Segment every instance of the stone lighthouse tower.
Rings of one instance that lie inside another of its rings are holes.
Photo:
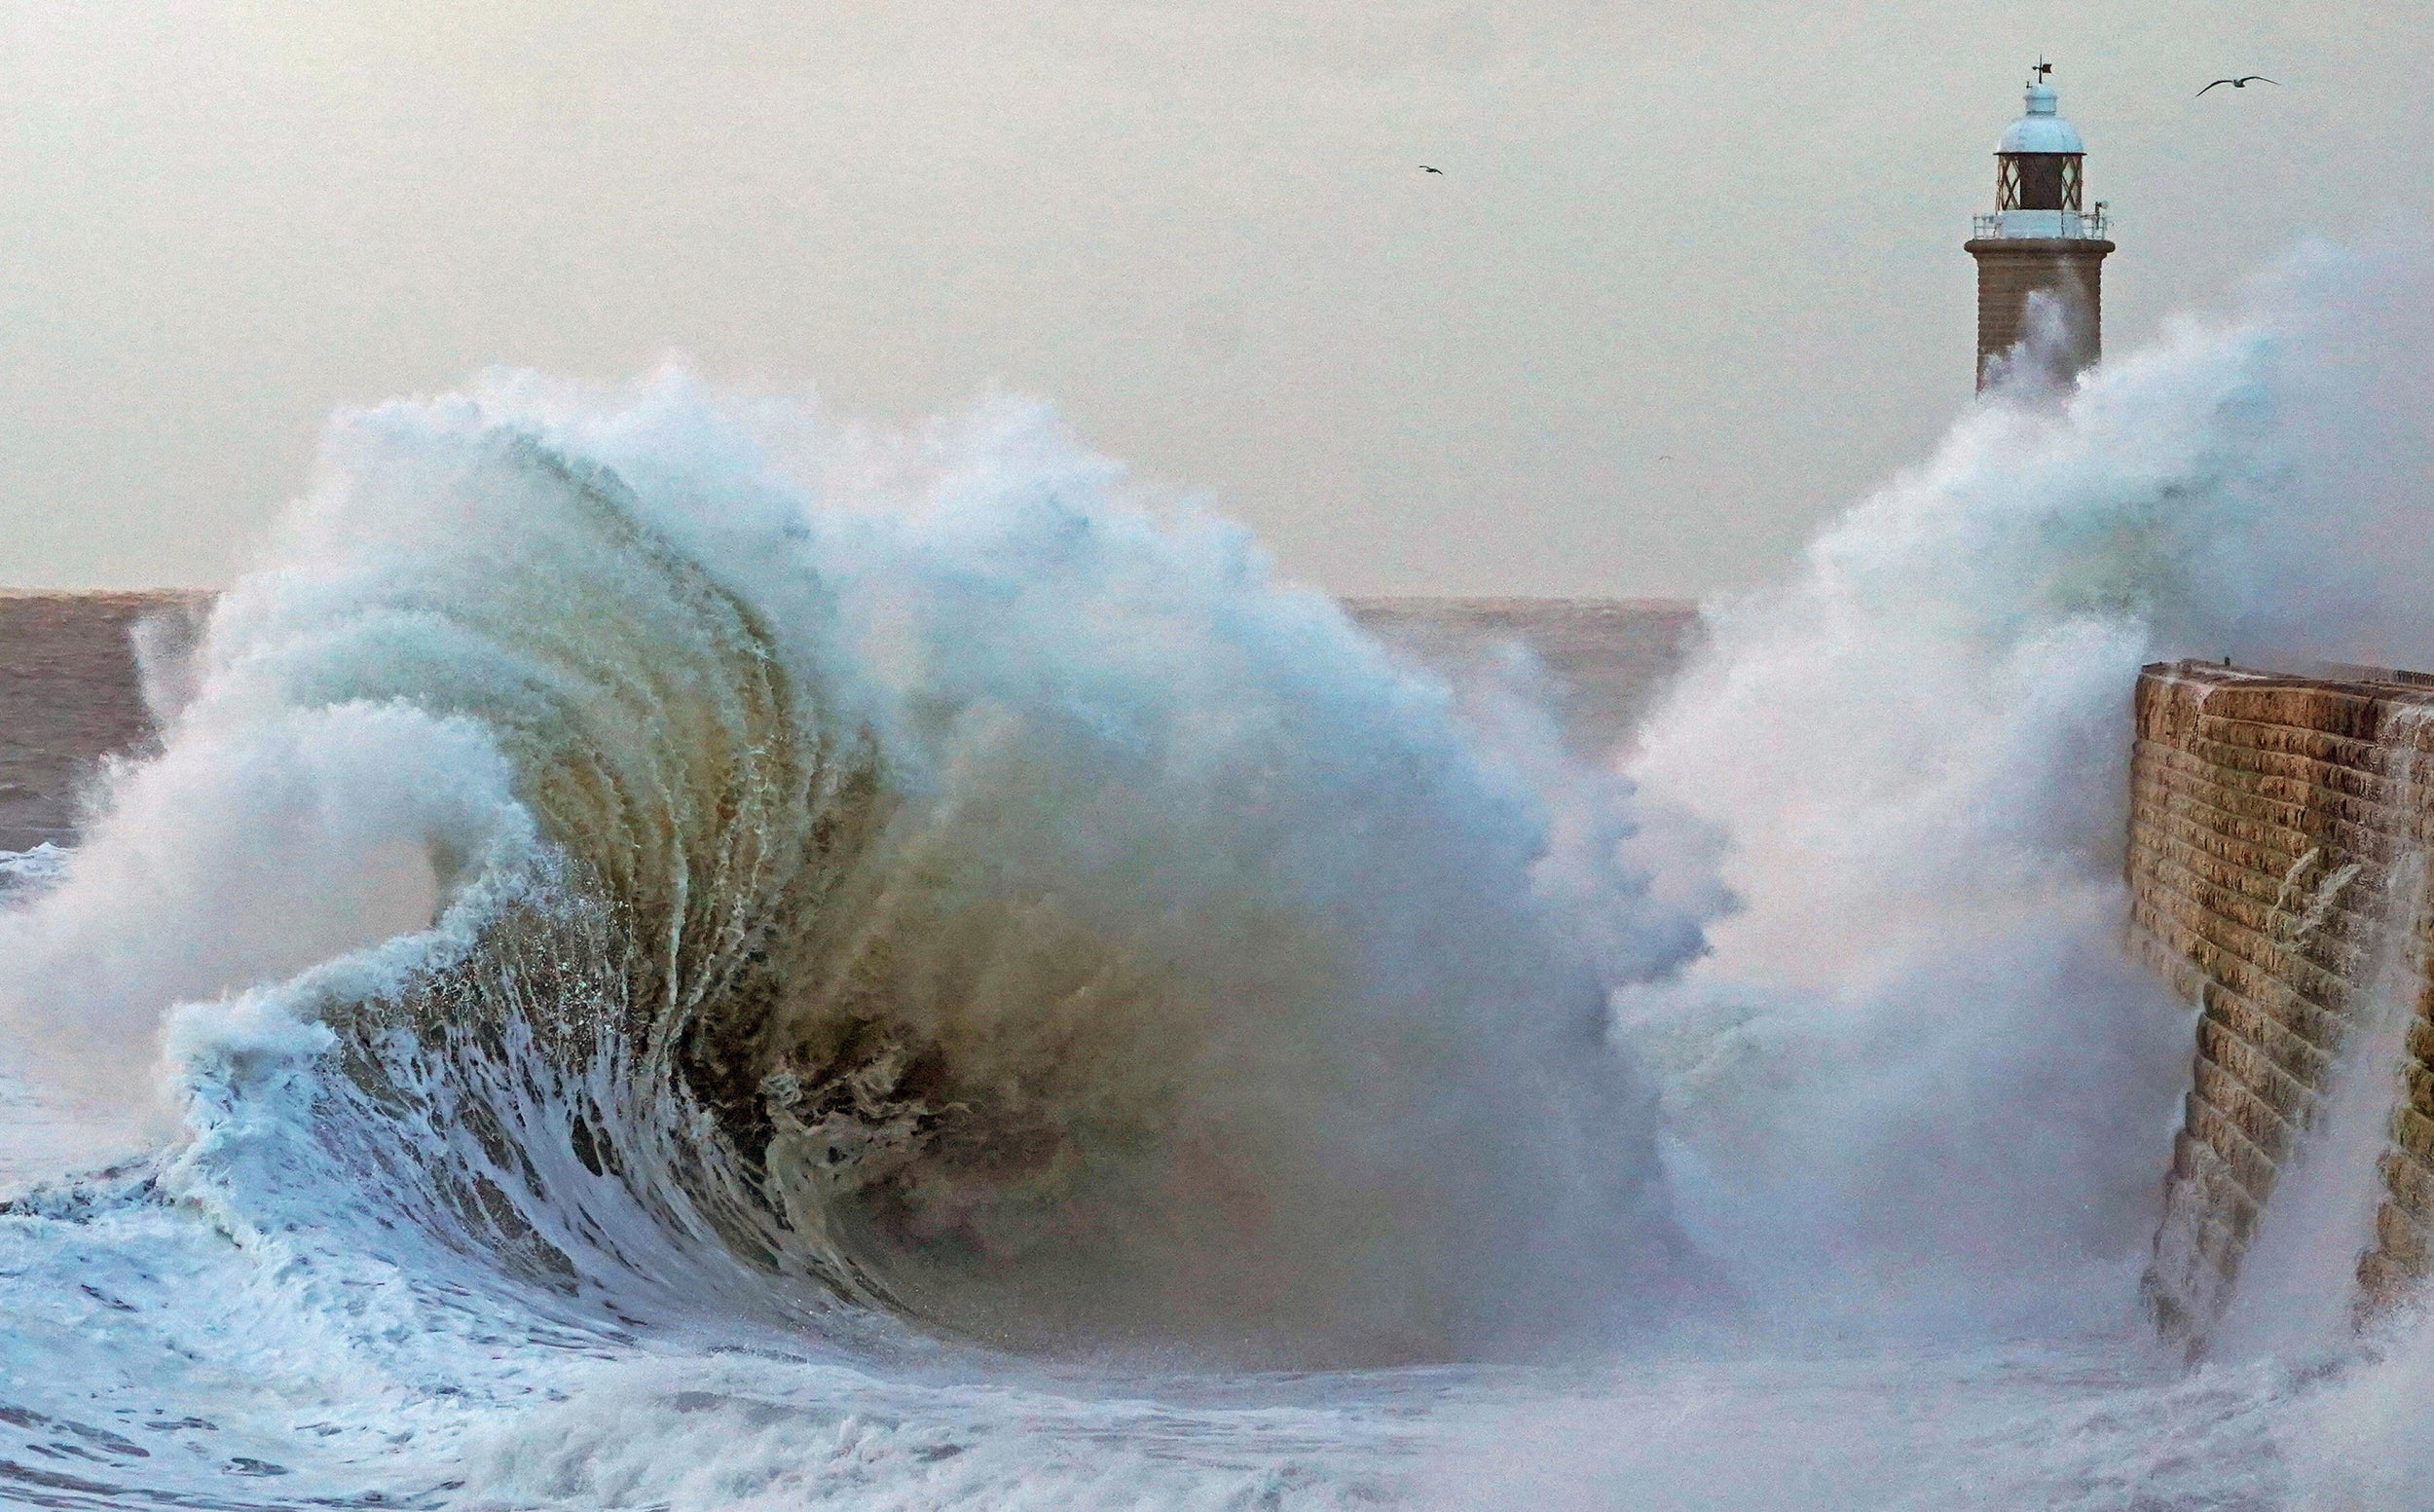
[[[2105,205],[2084,203],[2084,145],[2077,129],[2057,114],[2057,95],[2047,80],[2051,65],[2039,63],[2027,87],[2025,113],[2006,129],[1998,146],[1995,211],[1974,217],[1973,238],[1965,245],[1977,264],[1977,387],[1983,390],[1996,370],[2024,340],[2028,344],[2018,359],[2041,366],[2052,378],[2067,382],[2100,355],[2101,262],[2116,246],[2106,239]]]

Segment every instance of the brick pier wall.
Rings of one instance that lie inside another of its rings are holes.
[[[2390,1139],[2379,1160],[2384,1193],[2374,1240],[2359,1261],[2362,1304],[2393,1298],[2434,1262],[2434,1021],[2428,1018],[2424,857],[2434,823],[2434,689],[2385,682],[2283,677],[2180,662],[2147,667],[2137,687],[2127,877],[2132,897],[2130,944],[2201,1009],[2182,1127],[2175,1138],[2163,1215],[2144,1290],[2160,1328],[2196,1347],[2221,1312],[2262,1212],[2297,1146],[2322,1120],[2337,1060],[2373,989],[2407,1000],[2385,1006],[2409,1015],[2405,1077],[2391,1079]]]

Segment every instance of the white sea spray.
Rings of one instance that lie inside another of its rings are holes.
[[[608,394],[506,373],[459,397],[347,416],[267,567],[221,602],[184,677],[157,667],[165,750],[121,773],[87,842],[0,922],[18,1102],[49,1108],[62,1087],[175,1122],[144,1158],[17,1196],[0,1221],[0,1499],[587,1507],[2411,1506],[2429,1346],[2409,1323],[2328,1365],[2258,1358],[2183,1372],[2128,1317],[2188,1044],[2186,1016],[2116,950],[2128,681],[2157,656],[2428,658],[2423,264],[2310,251],[2232,315],[2117,358],[2075,391],[1974,411],[1935,458],[1828,528],[1788,584],[1713,612],[1710,645],[1620,772],[1582,771],[1526,706],[1452,694],[1394,662],[1217,520],[1132,511],[1120,474],[1029,407],[998,403],[898,438],[667,376]],[[1244,1370],[1286,1358],[1380,1369]]]

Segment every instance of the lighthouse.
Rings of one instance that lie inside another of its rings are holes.
[[[2100,355],[2101,262],[2116,246],[2108,239],[2104,203],[2085,203],[2084,146],[2077,129],[2058,113],[2057,94],[2047,82],[2052,67],[2040,61],[2027,84],[2024,114],[2006,129],[1998,145],[1995,212],[1976,216],[1967,248],[1977,265],[1977,387],[1982,389],[2025,340],[2019,360],[2040,366],[2050,379],[2067,382]]]

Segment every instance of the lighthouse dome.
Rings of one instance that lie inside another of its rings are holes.
[[[2058,114],[2056,91],[2041,82],[2027,88],[2025,113],[2006,129],[1997,148],[2001,154],[2084,154],[2084,146],[2076,129]]]

